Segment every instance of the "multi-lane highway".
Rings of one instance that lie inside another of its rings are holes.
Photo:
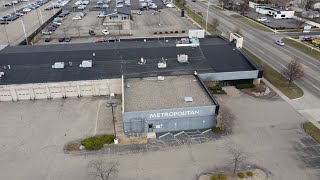
[[[285,34],[276,33],[272,32],[262,32],[230,16],[233,13],[229,11],[221,11],[214,8],[210,6],[208,19],[209,23],[213,18],[217,18],[221,21],[218,29],[221,30],[225,35],[239,27],[244,37],[244,47],[254,53],[258,57],[264,60],[264,61],[275,69],[279,71],[289,62],[295,57],[299,58],[302,64],[304,65],[305,75],[303,78],[296,82],[299,85],[305,90],[310,91],[314,96],[320,97],[320,61],[309,56],[289,46],[284,46],[282,47],[275,44],[274,41],[280,39],[286,36]],[[187,5],[190,9],[203,13],[205,19],[207,6],[206,2],[199,2],[201,1],[193,2],[188,0]]]

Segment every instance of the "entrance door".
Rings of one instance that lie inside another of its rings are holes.
[[[148,124],[148,132],[153,132],[153,124]]]

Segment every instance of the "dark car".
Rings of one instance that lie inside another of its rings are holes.
[[[58,41],[61,42],[65,41],[65,38],[63,37],[61,38],[59,38]]]
[[[66,42],[70,42],[71,41],[71,37],[67,37],[67,39],[66,37],[64,41]]]
[[[9,22],[7,21],[0,20],[0,24],[9,24]]]
[[[89,30],[89,35],[94,35],[92,36],[96,35],[94,31],[93,30]]]
[[[46,42],[50,42],[51,40],[52,39],[48,37],[47,39],[46,37],[44,41]]]
[[[197,14],[201,16],[203,16],[202,12],[198,12]]]
[[[117,39],[113,37],[109,37],[109,38],[105,40],[108,42],[116,42],[117,40]]]

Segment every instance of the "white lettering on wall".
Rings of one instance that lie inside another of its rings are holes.
[[[166,117],[187,116],[194,116],[200,114],[200,110],[193,110],[189,111],[178,111],[172,112],[156,113],[151,113],[149,117],[150,119],[153,118],[162,118]]]

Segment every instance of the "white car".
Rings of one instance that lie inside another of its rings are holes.
[[[86,5],[79,5],[77,8],[77,9],[84,10],[86,7]]]
[[[32,11],[33,10],[29,8],[25,8],[21,11],[28,12]]]
[[[116,7],[118,8],[122,8],[123,6],[123,4],[117,4]]]
[[[276,44],[280,46],[284,46],[285,45],[283,41],[279,40],[275,41]]]
[[[102,30],[102,33],[105,35],[109,35],[109,31],[105,29],[106,30]]]
[[[260,17],[262,18],[258,18],[257,21],[262,22],[268,21],[269,20],[265,17]]]
[[[71,19],[75,20],[79,20],[83,19],[79,16],[76,16]]]
[[[175,5],[171,4],[170,2],[169,4],[165,5],[166,7],[171,8],[175,8]]]
[[[105,14],[103,13],[101,13],[97,15],[97,18],[101,18],[105,17]]]

